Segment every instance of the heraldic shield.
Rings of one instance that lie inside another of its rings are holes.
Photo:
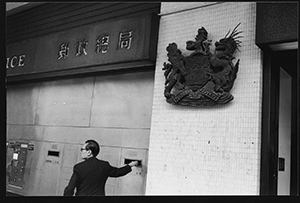
[[[230,30],[226,35],[226,36],[215,43],[215,51],[213,55],[210,50],[211,40],[207,39],[207,32],[205,28],[201,27],[198,31],[195,41],[186,41],[186,50],[194,51],[188,56],[184,57],[178,48],[176,43],[170,43],[166,49],[169,63],[164,63],[165,88],[164,93],[167,102],[171,104],[190,106],[210,106],[227,103],[233,100],[233,96],[228,92],[232,89],[239,67],[239,59],[234,65],[232,61],[234,59],[233,55],[240,45],[241,41],[237,40],[243,36],[237,36],[242,32],[237,32],[237,27],[241,24],[239,23],[230,34]]]

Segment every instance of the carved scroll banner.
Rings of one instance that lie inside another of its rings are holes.
[[[243,36],[238,36],[241,32],[236,31],[240,23],[233,29],[232,33],[229,32],[221,39],[215,43],[215,51],[213,54],[210,50],[210,46],[212,41],[207,38],[208,33],[204,27],[199,28],[195,41],[186,41],[186,49],[193,52],[187,56],[183,56],[176,43],[170,43],[166,48],[169,63],[164,62],[163,67],[165,79],[165,86],[164,95],[168,103],[177,105],[192,106],[210,106],[227,103],[233,100],[233,96],[228,92],[232,89],[239,67],[239,59],[234,65],[232,61],[234,53],[240,46],[241,41],[237,40]]]

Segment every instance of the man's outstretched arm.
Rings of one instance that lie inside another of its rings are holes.
[[[110,168],[111,170],[109,174],[109,177],[118,177],[123,176],[127,174],[132,171],[131,167],[135,166],[139,163],[136,161],[132,161],[134,162],[131,162],[128,164],[120,168],[118,168],[110,166],[112,168]]]

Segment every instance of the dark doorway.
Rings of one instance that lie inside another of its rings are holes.
[[[297,63],[298,56],[297,50],[291,50],[287,51],[282,51],[274,52],[270,51],[264,52],[263,89],[262,130],[261,164],[260,195],[299,195],[299,113],[299,67]]]

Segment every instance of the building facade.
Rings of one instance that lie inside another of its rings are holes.
[[[129,194],[145,194],[146,168],[148,153],[153,91],[156,43],[157,37],[159,4],[143,3],[136,4],[104,3],[80,3],[76,4],[68,3],[57,4],[45,3],[8,16],[7,65],[7,138],[8,142],[7,153],[7,162],[9,173],[7,181],[7,190],[22,195],[61,195],[71,176],[74,164],[82,161],[80,157],[80,148],[87,139],[94,139],[99,142],[101,149],[98,158],[109,161],[112,166],[120,167],[131,160],[139,160],[142,164],[125,177],[108,179],[106,186],[106,195]],[[28,150],[30,145],[34,150]]]
[[[109,161],[113,166],[121,166],[131,160],[138,160],[141,164],[126,176],[117,179],[109,178],[106,187],[106,195],[271,195],[299,195],[299,70],[297,54],[298,50],[298,3],[212,2],[162,2],[158,3],[97,3],[57,4],[49,3],[39,4],[16,12],[8,11],[7,22],[7,185],[7,191],[22,195],[61,195],[71,176],[73,166],[80,161],[79,148],[86,139],[98,140],[101,147],[99,158]],[[241,31],[240,46],[234,55],[233,64],[239,63],[237,76],[230,92],[235,99],[226,104],[211,106],[184,106],[167,103],[164,93],[166,79],[163,68],[168,59],[167,46],[175,42],[185,58],[193,52],[186,49],[186,42],[195,39],[199,28],[205,28],[212,43],[210,51],[215,53],[215,43],[232,31],[238,24],[237,31]]]

